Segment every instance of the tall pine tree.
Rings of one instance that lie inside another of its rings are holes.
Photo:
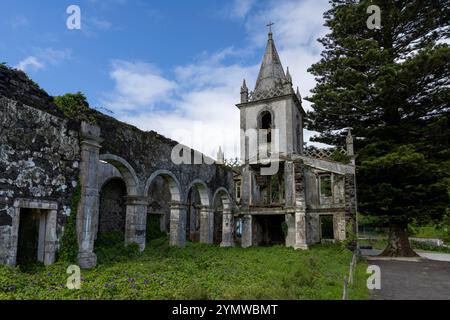
[[[448,185],[450,162],[449,126],[450,120],[450,49],[447,43],[450,38],[450,2],[446,0],[411,1],[403,0],[330,0],[331,9],[323,15],[331,33],[319,40],[323,45],[322,59],[308,70],[316,77],[317,84],[308,100],[312,102],[312,111],[308,112],[307,129],[323,132],[312,140],[340,146],[345,140],[341,129],[351,126],[356,137],[358,193],[360,213],[375,216],[390,227],[388,246],[382,254],[392,256],[411,256],[415,255],[408,242],[407,227],[410,222],[428,223],[441,218],[450,204]],[[366,9],[371,5],[377,5],[381,10],[381,29],[369,29],[366,23],[370,15]]]

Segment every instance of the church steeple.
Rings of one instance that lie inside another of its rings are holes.
[[[282,88],[287,81],[275,44],[273,39],[273,35],[270,29],[268,36],[268,40],[267,45],[258,76],[254,92],[261,92],[266,91],[277,88]],[[269,24],[270,27],[273,24]]]

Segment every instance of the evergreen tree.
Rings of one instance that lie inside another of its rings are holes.
[[[450,165],[449,127],[450,75],[450,49],[447,43],[450,38],[450,2],[446,0],[411,1],[377,0],[370,1],[342,0],[331,0],[331,9],[323,15],[331,32],[319,40],[324,46],[321,60],[308,70],[316,76],[317,84],[308,100],[312,102],[312,110],[307,117],[307,129],[323,132],[312,140],[341,146],[345,140],[342,129],[350,126],[356,139],[358,192],[359,208],[362,214],[372,215],[390,226],[388,246],[384,251],[385,255],[414,256],[407,237],[407,224],[413,220],[424,223],[440,219],[449,205],[448,181]],[[377,5],[381,10],[381,29],[369,29],[366,22],[370,15],[366,9],[371,5]]]

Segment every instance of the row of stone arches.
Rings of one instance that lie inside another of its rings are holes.
[[[122,230],[125,235],[125,243],[138,243],[142,251],[145,247],[146,241],[149,237],[149,219],[158,220],[160,231],[169,234],[170,245],[184,246],[186,241],[219,244],[223,246],[232,246],[232,201],[226,188],[220,187],[212,193],[204,181],[195,178],[184,190],[177,178],[172,172],[163,169],[154,171],[143,183],[139,180],[132,166],[123,158],[109,154],[100,155],[100,162],[98,179],[99,193],[99,212],[97,232],[107,232],[113,230]]]

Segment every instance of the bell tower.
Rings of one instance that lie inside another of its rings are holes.
[[[254,90],[249,92],[245,79],[241,87],[241,103],[236,105],[240,111],[241,145],[241,159],[245,159],[245,163],[260,163],[260,160],[276,157],[288,157],[294,154],[301,154],[303,150],[303,121],[305,113],[302,107],[301,98],[299,91],[295,92],[292,85],[292,80],[288,67],[285,74],[274,42],[272,32],[270,28],[267,44]]]

